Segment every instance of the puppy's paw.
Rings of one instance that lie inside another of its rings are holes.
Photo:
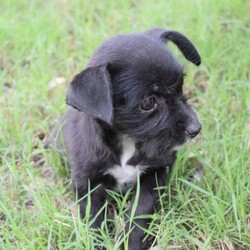
[[[202,182],[203,180],[204,171],[204,167],[202,163],[196,158],[194,154],[191,154],[189,157],[189,162],[190,160],[191,164],[194,168],[195,169],[194,172],[188,179],[190,182]]]

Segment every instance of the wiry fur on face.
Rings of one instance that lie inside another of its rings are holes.
[[[157,50],[150,47],[156,46],[154,41],[149,41],[145,44],[139,44],[132,53],[135,54],[139,53],[138,57],[140,60],[131,56],[130,63],[121,70],[114,74],[112,79],[113,85],[113,102],[114,110],[113,127],[117,130],[129,135],[141,142],[143,146],[142,151],[144,151],[148,157],[163,157],[166,152],[186,142],[190,138],[186,130],[190,123],[198,123],[198,119],[193,109],[189,107],[182,92],[183,78],[183,72],[182,68],[171,54],[163,45],[159,45]],[[154,101],[154,107],[150,110],[143,110],[141,106],[143,102]],[[151,53],[147,52],[150,48]]]
[[[66,148],[68,152],[70,164],[72,168],[72,178],[74,190],[78,193],[79,199],[88,193],[88,184],[89,180],[92,188],[101,185],[92,195],[96,197],[92,199],[91,212],[94,216],[102,206],[106,197],[106,188],[114,188],[120,180],[128,180],[121,175],[131,175],[136,172],[133,168],[141,169],[140,176],[141,187],[139,203],[135,214],[152,213],[157,196],[155,177],[158,176],[158,184],[163,185],[166,178],[165,167],[174,165],[176,147],[183,144],[198,134],[201,128],[196,112],[188,105],[182,92],[184,75],[183,68],[166,46],[166,42],[171,41],[176,44],[183,54],[185,58],[198,66],[200,62],[200,56],[191,42],[183,35],[174,31],[167,31],[163,29],[153,29],[144,33],[128,35],[119,35],[107,41],[96,50],[85,70],[75,76],[70,86],[66,99],[67,103],[74,108],[69,110],[66,116],[66,121],[63,130]],[[142,249],[142,231],[135,227],[130,238],[129,249]],[[83,217],[85,213],[86,200],[81,200],[80,208]],[[99,227],[103,219],[102,213],[96,220],[93,227]],[[146,227],[146,220],[137,220],[142,227]]]

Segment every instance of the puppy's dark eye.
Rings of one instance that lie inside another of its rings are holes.
[[[151,111],[155,110],[155,109],[157,106],[157,104],[155,100],[155,97],[151,97],[146,99],[140,104],[140,109],[143,111]]]

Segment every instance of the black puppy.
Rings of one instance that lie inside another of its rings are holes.
[[[67,104],[73,107],[69,109],[65,117],[63,129],[64,140],[72,170],[72,176],[73,188],[79,199],[86,195],[89,189],[95,189],[91,194],[91,214],[93,218],[104,204],[107,197],[106,189],[124,191],[135,186],[137,178],[137,172],[140,176],[140,196],[135,216],[153,213],[155,203],[158,198],[158,193],[154,188],[158,185],[164,185],[166,178],[166,167],[172,167],[176,157],[176,151],[178,147],[197,135],[201,129],[196,113],[186,102],[182,92],[184,74],[183,68],[172,54],[166,47],[166,42],[171,41],[176,44],[187,60],[198,66],[201,61],[200,56],[191,42],[183,35],[177,32],[156,28],[143,33],[127,35],[119,35],[102,44],[95,52],[85,70],[75,76],[70,86],[66,100]],[[136,225],[129,238],[129,250],[144,249],[143,232]],[[104,218],[103,212],[94,221],[93,227],[99,228]],[[80,203],[81,216],[84,216],[87,203],[87,199],[82,199]],[[148,220],[137,219],[136,223],[143,227],[147,227]]]

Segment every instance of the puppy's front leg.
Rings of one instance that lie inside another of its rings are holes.
[[[102,221],[103,223],[104,217],[104,211],[103,211],[95,218],[95,217],[105,203],[105,202],[107,195],[104,185],[100,184],[101,185],[91,185],[90,194],[90,201],[88,197],[84,198],[79,202],[80,208],[80,214],[82,218],[85,216],[88,203],[89,202],[90,202],[90,220],[95,219],[93,223],[91,226],[93,228],[100,228]],[[83,197],[87,195],[89,190],[87,186],[84,187],[76,188],[76,191],[78,195],[78,199],[80,199]],[[88,183],[87,179],[85,183]]]
[[[154,211],[154,207],[156,202],[159,197],[158,192],[156,189],[157,185],[161,186],[165,184],[166,176],[166,168],[162,168],[145,176],[141,178],[140,185],[140,194],[138,203],[135,214],[135,217],[146,214],[152,214]],[[148,245],[147,241],[142,242],[144,237],[144,233],[136,224],[143,228],[147,228],[148,224],[151,221],[148,219],[134,219],[135,224],[130,226],[134,228],[129,236],[129,240],[128,249],[131,250],[138,250],[147,249]],[[135,199],[135,193],[132,200],[133,203]],[[127,226],[127,231],[129,230],[129,226]],[[131,214],[131,211],[128,213]]]

